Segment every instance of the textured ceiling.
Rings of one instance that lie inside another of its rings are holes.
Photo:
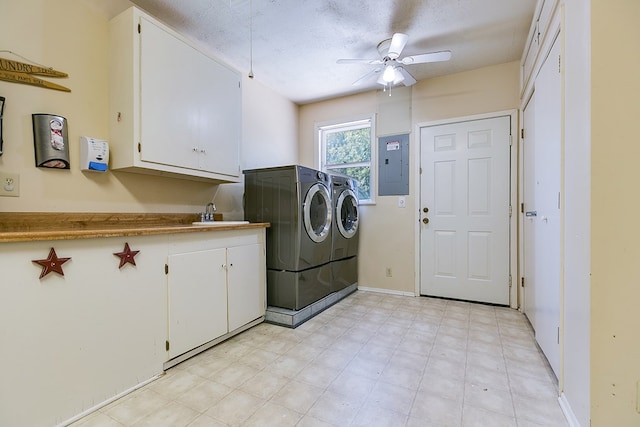
[[[374,67],[366,64],[335,64],[341,58],[363,58],[378,59],[377,44],[397,32],[404,32],[410,37],[401,57],[440,50],[452,50],[452,58],[449,62],[410,65],[405,68],[418,80],[520,59],[537,0],[230,0],[132,0],[133,3],[190,38],[196,40],[211,54],[247,76],[252,67],[256,80],[296,103],[302,104],[382,87],[374,81],[357,86],[351,84]],[[112,15],[124,9],[128,1],[113,2],[109,0],[108,12]],[[88,0],[106,5],[105,0]],[[251,51],[254,64],[251,68]]]

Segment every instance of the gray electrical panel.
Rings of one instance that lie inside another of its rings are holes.
[[[378,138],[378,195],[382,196],[391,195],[409,195],[409,134],[400,135],[381,137]]]

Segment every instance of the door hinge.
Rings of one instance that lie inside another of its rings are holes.
[[[169,351],[170,349],[170,344],[168,340],[166,340],[165,345],[166,351]]]
[[[512,275],[509,275],[509,287],[511,290],[512,284]]]
[[[137,27],[138,33],[141,34],[141,24],[139,23]]]
[[[137,148],[138,148],[138,152],[141,153],[141,143],[138,143]]]
[[[169,270],[169,268],[168,264],[165,264],[165,274],[168,274]]]
[[[561,71],[561,57],[559,54],[558,59],[558,73],[562,72]]]
[[[523,213],[524,213],[524,203],[521,203],[520,206],[520,212]]]
[[[512,207],[513,206],[509,205],[509,217],[512,217]]]
[[[560,344],[559,333],[559,327],[557,327],[557,343]]]
[[[523,127],[521,130],[521,139],[524,139],[524,136],[525,132]]]
[[[521,277],[521,287],[524,287],[525,285],[525,278],[523,277]]]

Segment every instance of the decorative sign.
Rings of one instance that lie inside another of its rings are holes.
[[[55,272],[63,276],[65,276],[61,265],[70,260],[72,258],[58,258],[54,248],[51,248],[49,255],[47,259],[36,260],[32,260],[32,262],[39,264],[43,267],[39,279],[40,279],[52,272]]]
[[[125,264],[129,263],[135,266],[136,265],[134,257],[141,251],[132,251],[129,246],[128,243],[125,243],[124,251],[115,253],[113,254],[119,257],[120,257],[120,261],[119,268],[122,268]]]
[[[31,85],[49,89],[70,92],[69,88],[32,76],[37,75],[58,78],[68,77],[68,74],[52,69],[2,58],[0,58],[0,80],[17,83]]]

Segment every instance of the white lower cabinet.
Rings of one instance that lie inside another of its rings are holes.
[[[260,244],[234,247],[227,249],[227,260],[228,264],[227,287],[228,329],[231,332],[265,314],[266,307],[265,296],[265,284],[264,270],[255,266],[265,266],[264,246]],[[264,285],[258,287],[259,283]]]
[[[231,333],[249,323],[264,316],[266,308],[265,271],[264,243],[250,244],[168,255],[168,359],[172,359],[204,344]]]
[[[227,333],[227,293],[225,264],[226,260],[226,249],[216,249],[173,255],[168,257],[168,295],[169,317],[169,359],[177,356]]]

